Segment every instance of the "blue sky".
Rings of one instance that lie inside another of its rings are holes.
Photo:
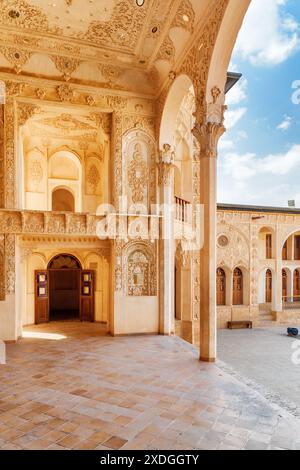
[[[286,206],[289,199],[296,199],[296,207],[300,207],[300,104],[293,103],[292,97],[296,90],[291,87],[297,81],[300,90],[300,0],[253,0],[250,7],[239,35],[229,70],[242,72],[243,78],[227,96],[228,109],[225,121],[227,131],[220,141],[218,164],[218,202],[267,205]],[[296,97],[300,98],[300,91]]]

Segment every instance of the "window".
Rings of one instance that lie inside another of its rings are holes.
[[[243,303],[243,274],[241,270],[242,269],[237,268],[234,270],[233,277],[233,305],[242,305]]]
[[[300,273],[299,269],[296,269],[294,272],[294,291],[293,295],[294,299],[294,302],[299,302],[300,300]]]
[[[219,268],[218,270],[217,268],[217,305],[219,306],[226,305],[226,275],[223,269]]]
[[[265,294],[266,299],[266,303],[271,303],[272,301],[272,274],[271,270],[268,269],[266,272],[266,296]]]
[[[75,203],[74,198],[71,192],[65,189],[60,188],[53,191],[52,196],[52,209],[53,211],[74,212],[75,210]]]
[[[272,257],[272,236],[271,234],[267,234],[266,237],[266,259],[271,259]]]
[[[298,234],[294,239],[294,259],[296,260],[300,260],[300,237]]]
[[[287,299],[287,273],[285,269],[283,269],[282,272],[282,300],[285,302]]]
[[[286,241],[283,246],[282,254],[282,258],[283,260],[287,260],[287,241]]]

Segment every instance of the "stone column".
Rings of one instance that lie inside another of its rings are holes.
[[[200,254],[200,360],[207,362],[214,362],[216,358],[216,331],[217,327],[216,308],[216,224],[217,216],[216,211],[217,159],[217,147],[218,141],[225,130],[223,123],[209,122],[197,123],[192,131],[200,144],[200,202],[204,213],[202,218],[204,225],[202,232],[204,237]]]
[[[274,287],[272,286],[275,290],[274,297],[274,301],[272,307],[273,320],[279,320],[282,315],[283,304],[282,301],[282,252],[278,228],[277,229],[276,240],[275,263],[275,278]]]
[[[293,302],[294,300],[294,274],[295,270],[292,268],[291,267],[288,280],[287,289],[287,301],[289,302]]]
[[[160,288],[160,303],[159,307],[160,315],[159,330],[160,334],[170,335],[174,326],[175,309],[175,303],[174,299],[175,295],[174,289],[175,289],[174,275],[175,267],[175,260],[174,225],[174,175],[173,154],[169,145],[165,144],[160,156],[160,161],[158,165],[159,176],[158,180],[159,184],[159,193],[162,219],[160,225],[160,238],[159,242],[160,264],[159,268],[160,272],[160,278],[159,282]]]

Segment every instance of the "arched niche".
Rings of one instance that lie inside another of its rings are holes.
[[[155,203],[156,197],[156,147],[153,138],[143,131],[139,130],[129,130],[123,137],[124,160],[123,169],[123,187],[128,199],[128,206],[134,205],[137,207],[144,207],[144,211],[148,211],[149,205]]]
[[[126,295],[131,296],[155,296],[157,291],[156,280],[156,273],[155,258],[152,247],[144,243],[134,242],[128,246],[124,259],[124,266],[126,275]]]
[[[48,163],[48,207],[50,211],[52,208],[52,200],[53,192],[60,188],[65,190],[72,194],[74,198],[73,211],[78,212],[82,211],[82,165],[80,159],[75,153],[68,150],[60,150],[53,153],[50,157]],[[66,192],[67,199],[66,204],[70,202],[70,197]]]
[[[59,187],[60,188],[55,188],[52,193],[52,211],[74,212],[75,210],[75,201],[73,193],[68,189]]]

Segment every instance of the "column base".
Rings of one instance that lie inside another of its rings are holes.
[[[199,359],[201,362],[214,363],[216,362],[216,358],[208,358],[200,356],[200,359]]]

